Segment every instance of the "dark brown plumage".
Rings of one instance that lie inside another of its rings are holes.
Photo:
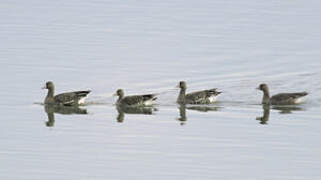
[[[271,97],[270,98],[269,89],[267,85],[268,84],[260,84],[260,86],[256,89],[263,91],[264,94],[263,95],[262,104],[281,105],[297,104],[302,102],[302,100],[301,98],[309,94],[306,92],[288,93],[283,93],[277,94]]]
[[[82,104],[84,103],[84,99],[90,92],[89,90],[85,91],[80,91],[70,92],[59,94],[55,96],[54,95],[54,84],[50,81],[48,81],[43,89],[48,89],[48,93],[45,99],[44,104],[57,105],[61,105],[70,106]]]

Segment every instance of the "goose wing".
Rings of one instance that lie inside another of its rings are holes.
[[[80,99],[81,99],[87,96],[90,92],[91,91],[74,91],[76,92],[71,92],[59,94],[55,96],[54,97],[55,101],[60,104],[67,105],[77,105]]]
[[[218,92],[216,88],[212,89],[206,90],[194,92],[192,93],[186,94],[186,97],[185,97],[188,103],[190,103],[197,104],[205,101],[212,96],[215,96],[221,93],[222,92]]]
[[[125,103],[127,105],[135,105],[142,104],[146,101],[153,100],[153,101],[157,99],[156,95],[154,94],[146,94],[144,95],[140,95],[126,96],[122,101],[122,103]]]
[[[274,101],[278,102],[287,101],[295,100],[295,99],[308,95],[308,93],[306,92],[299,92],[297,93],[283,93],[277,94],[271,97],[271,100]]]

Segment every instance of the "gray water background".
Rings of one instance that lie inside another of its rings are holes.
[[[321,128],[320,124],[321,78],[321,1],[254,1],[250,0],[240,1],[97,1],[36,1],[3,0],[0,4],[0,95],[1,99],[0,154],[0,179],[200,179],[321,179]],[[85,108],[89,115],[69,115],[55,114],[54,126],[46,127],[47,115],[41,104],[47,92],[40,89],[48,79],[55,83],[57,93],[75,90],[92,89]],[[174,88],[180,80],[186,80],[190,91],[216,87],[223,91],[217,104],[218,110],[205,112],[186,109],[187,120],[183,122],[178,121],[180,114],[175,101],[178,91]],[[310,93],[304,104],[295,107],[293,111],[285,113],[271,108],[269,120],[263,126],[256,118],[263,115],[263,109],[259,104],[263,94],[254,89],[262,82],[269,84],[272,94],[283,92],[306,91]],[[126,114],[123,123],[116,122],[118,113],[113,104],[116,99],[111,96],[118,88],[124,88],[126,94],[161,93],[154,115]]]

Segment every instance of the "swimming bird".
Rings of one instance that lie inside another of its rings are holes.
[[[61,105],[70,106],[84,104],[84,101],[87,95],[91,92],[90,90],[84,91],[79,91],[63,93],[59,94],[54,96],[54,86],[53,82],[49,81],[48,81],[44,87],[41,89],[48,89],[48,93],[45,99],[44,104],[49,105]]]
[[[118,89],[114,95],[119,97],[116,103],[116,105],[125,106],[148,106],[153,105],[154,101],[157,99],[156,94],[152,94],[138,95],[126,96],[125,97],[124,92],[122,89]]]
[[[186,92],[187,86],[185,81],[180,81],[177,87],[178,88],[180,88],[180,92],[179,95],[177,99],[177,103],[180,104],[209,104],[215,102],[218,95],[222,93],[222,92],[217,91],[217,89],[216,88],[212,89],[194,92],[186,94]]]
[[[258,88],[257,86],[257,89],[263,91],[264,94],[263,95],[262,104],[280,105],[284,105],[297,104],[303,102],[303,99],[301,99],[309,93],[305,92],[289,93],[283,93],[277,94],[271,97],[270,98],[269,89],[267,85],[268,84],[260,84]]]

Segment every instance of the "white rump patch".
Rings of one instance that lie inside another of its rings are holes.
[[[153,105],[154,103],[154,102],[151,98],[150,100],[144,101],[144,105],[147,106]]]
[[[84,98],[79,99],[78,103],[79,105],[83,105],[85,102],[86,97],[82,97]]]
[[[217,97],[213,95],[214,96],[210,96],[208,99],[210,102],[211,103],[215,102],[217,99]]]
[[[304,100],[304,97],[301,97],[294,100],[295,105],[296,104],[299,104],[304,102],[305,98]]]

